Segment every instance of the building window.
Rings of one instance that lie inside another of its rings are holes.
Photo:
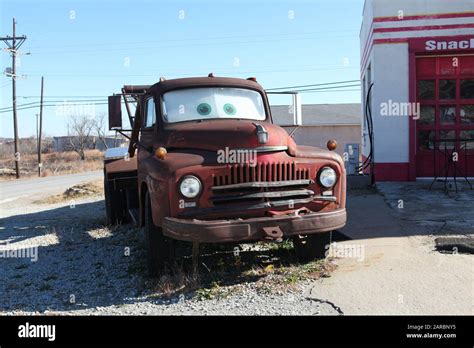
[[[419,80],[418,83],[418,96],[419,100],[434,100],[435,98],[435,80]]]
[[[439,99],[444,100],[451,100],[456,98],[456,80],[452,79],[448,80],[439,80]]]
[[[435,122],[435,107],[433,106],[421,106],[420,111],[420,119],[418,120],[418,124],[424,124],[433,125]]]
[[[460,89],[461,99],[474,99],[474,79],[462,79],[460,82]]]
[[[468,124],[474,124],[474,105],[462,105],[460,111],[461,123]]]
[[[474,130],[464,130],[460,132],[460,138],[466,140],[474,140]],[[474,150],[474,142],[466,142],[465,145],[466,149],[472,150],[473,148]]]
[[[421,150],[430,150],[434,148],[433,143],[433,141],[435,137],[435,131],[425,130],[418,132],[418,148]]]
[[[455,106],[440,106],[440,123],[443,124],[455,124],[456,108]]]
[[[455,130],[441,130],[439,134],[439,139],[442,140],[454,140],[455,138]],[[445,142],[440,142],[438,146],[440,147],[438,148],[442,150],[445,149],[453,149],[454,147],[454,142],[452,141],[447,141]]]

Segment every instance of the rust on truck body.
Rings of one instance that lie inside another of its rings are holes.
[[[329,150],[308,146],[297,145],[284,129],[274,124],[265,90],[256,81],[232,78],[197,77],[161,81],[151,86],[125,86],[121,92],[133,95],[138,104],[133,119],[129,158],[106,161],[105,168],[106,181],[119,180],[123,172],[136,173],[136,178],[131,187],[129,182],[121,188],[125,199],[130,213],[135,212],[134,220],[141,226],[145,223],[145,197],[149,197],[154,225],[162,229],[164,235],[174,239],[195,242],[233,242],[255,240],[280,240],[284,237],[330,231],[344,226],[346,219],[346,181],[344,163],[339,155]],[[255,91],[261,95],[265,116],[264,120],[225,118],[195,120],[170,123],[164,120],[162,98],[166,92],[206,87],[215,88],[235,88]],[[218,152],[226,148],[236,150],[255,151],[257,163],[218,163]],[[185,176],[192,176],[201,182],[201,190],[195,198],[186,198],[180,191],[180,184]],[[156,122],[152,128],[144,129],[145,103],[151,98],[155,101]],[[331,168],[337,176],[336,182],[328,189],[319,182],[321,171]],[[162,146],[167,152],[163,160],[157,157],[154,152]],[[263,143],[256,133],[263,130],[267,133],[268,139]]]

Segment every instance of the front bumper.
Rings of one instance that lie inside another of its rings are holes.
[[[303,215],[293,216],[289,215],[270,217],[263,217],[246,219],[224,220],[207,220],[183,219],[168,217],[164,218],[162,226],[165,235],[174,239],[193,242],[202,242],[206,243],[219,242],[239,242],[244,241],[269,239],[269,235],[268,231],[273,229],[280,231],[280,237],[286,237],[299,234],[307,234],[330,231],[340,228],[344,226],[347,218],[345,208],[332,211],[319,213],[313,212]]]

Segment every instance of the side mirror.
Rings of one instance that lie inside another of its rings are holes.
[[[109,130],[123,129],[122,128],[122,123],[121,100],[121,96],[119,95],[115,95],[113,96],[109,96],[108,99],[108,118]]]
[[[294,106],[293,115],[293,122],[295,126],[301,126],[302,124],[302,109],[301,98],[297,91],[293,95],[293,108]]]
[[[266,95],[280,95],[276,98],[279,98],[275,104],[276,105],[271,105],[273,120],[275,123],[283,127],[287,127],[302,126],[302,110],[301,97],[298,92],[290,91],[277,92],[269,91]],[[291,102],[289,102],[289,97],[291,97]],[[283,100],[283,105],[281,105]]]

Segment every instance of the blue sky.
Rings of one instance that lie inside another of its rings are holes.
[[[83,100],[105,100],[106,96],[119,91],[123,84],[153,84],[162,76],[170,78],[205,75],[212,71],[219,76],[245,77],[254,76],[266,88],[323,83],[336,81],[357,80],[359,76],[359,35],[363,0],[322,0],[264,1],[260,0],[218,1],[205,0],[171,1],[132,0],[106,1],[44,1],[2,0],[0,4],[0,36],[11,35],[12,17],[17,19],[17,35],[26,35],[27,39],[20,50],[31,55],[21,55],[17,73],[27,77],[17,79],[18,105],[39,101],[41,75],[45,77],[45,99],[52,105],[62,101]],[[356,91],[303,93],[303,103],[347,103],[360,101],[360,93]],[[44,111],[44,131],[46,135],[66,134],[67,118],[54,107],[46,107]],[[35,115],[39,112],[38,108],[19,110],[19,132],[21,137],[36,135]],[[0,109],[11,107],[11,78],[0,75]],[[10,138],[13,134],[12,112],[4,112],[0,114],[1,123],[0,136]],[[1,50],[2,71],[11,65],[11,58],[7,52]],[[106,106],[96,105],[94,111],[98,114],[106,111]]]

